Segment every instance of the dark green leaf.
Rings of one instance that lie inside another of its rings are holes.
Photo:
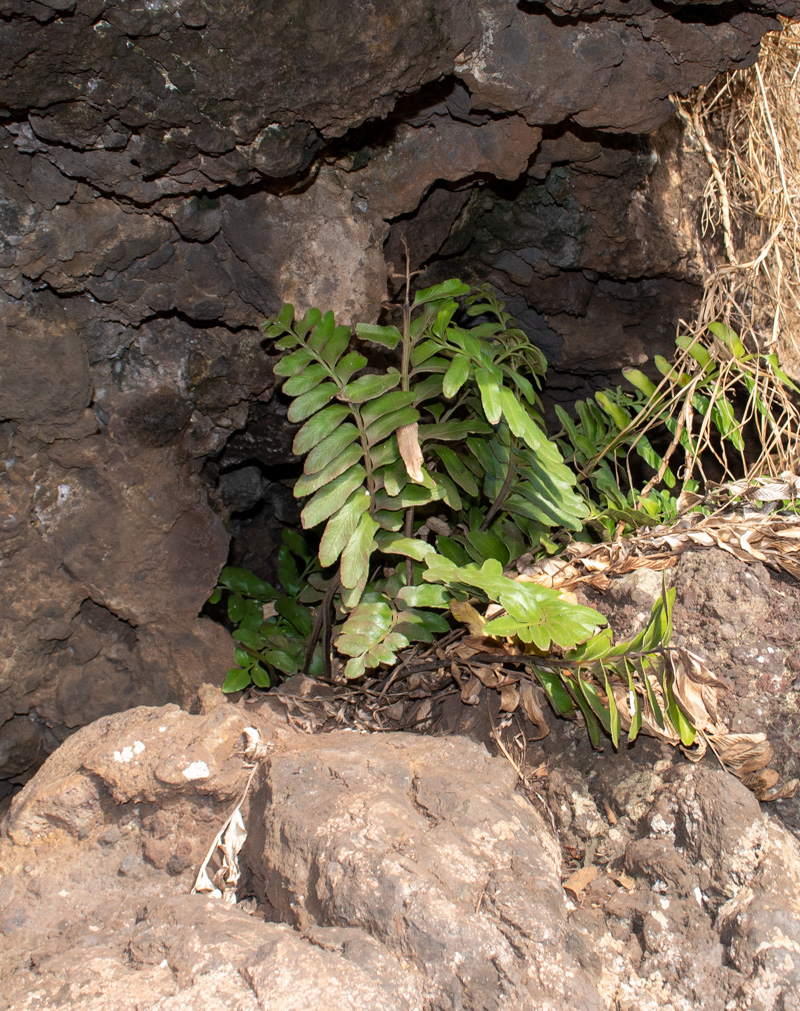
[[[266,599],[274,599],[280,594],[269,584],[262,580],[247,569],[226,566],[222,570],[219,579],[220,583],[227,588],[242,595]]]
[[[245,611],[243,616],[240,620],[241,627],[246,628],[254,632],[259,632],[264,621],[263,614],[263,605],[259,600],[250,599],[245,602]]]
[[[366,426],[371,425],[376,419],[411,405],[414,401],[414,392],[410,391],[394,390],[364,404],[360,411],[362,420]]]
[[[324,380],[330,378],[329,370],[323,364],[313,363],[284,382],[282,389],[286,395],[294,398],[310,391],[316,387]]]
[[[579,674],[576,677],[578,687],[584,698],[592,709],[606,732],[610,734],[611,730],[610,713],[608,708],[603,704],[596,686],[590,682],[582,679]]]
[[[357,528],[350,538],[341,556],[341,580],[344,587],[351,589],[357,586],[363,575],[364,571],[368,566],[373,544],[373,538],[379,527],[378,523],[366,512],[360,518]]]
[[[548,700],[557,714],[567,716],[575,713],[572,698],[566,690],[557,674],[551,671],[534,667],[534,673],[544,689]]]
[[[446,398],[453,398],[469,377],[471,363],[469,358],[463,354],[456,354],[443,378],[442,388],[443,394]]]
[[[389,372],[384,375],[365,375],[353,381],[346,386],[343,392],[342,397],[351,403],[359,404],[374,399],[398,385],[401,379],[399,372]]]
[[[351,423],[345,423],[340,425],[328,436],[322,439],[309,453],[305,460],[304,471],[308,475],[317,473],[325,467],[359,437],[358,429]]]
[[[256,686],[263,688],[269,688],[271,684],[270,674],[259,664],[254,664],[250,671],[253,682]]]
[[[432,448],[442,461],[449,475],[468,495],[477,498],[479,494],[478,486],[473,475],[458,455],[450,447],[440,446],[433,446]]]
[[[236,663],[241,667],[249,669],[255,661],[253,656],[244,649],[237,647],[234,650],[234,658]]]
[[[312,390],[300,396],[292,402],[287,411],[287,419],[293,423],[298,423],[313,415],[327,404],[338,392],[338,386],[332,382],[325,382]]]
[[[300,592],[301,586],[301,580],[296,561],[289,549],[285,545],[281,545],[278,554],[279,563],[278,574],[280,582],[286,594],[295,596]]]
[[[398,329],[394,326],[380,326],[373,324],[358,323],[356,328],[359,338],[376,343],[393,350],[402,339],[402,335]]]
[[[303,536],[298,531],[287,528],[282,532],[282,543],[291,553],[305,561],[309,561],[314,553]]]
[[[265,661],[274,667],[286,674],[292,676],[298,672],[300,666],[296,657],[284,651],[276,649],[264,650],[262,655]]]
[[[430,475],[436,487],[437,493],[435,497],[444,501],[447,506],[451,509],[457,511],[462,508],[462,501],[456,485],[447,474],[434,473]]]
[[[251,682],[251,676],[248,670],[245,670],[239,667],[229,668],[221,689],[225,693],[232,693],[245,689]]]
[[[607,673],[605,667],[600,663],[603,676],[605,692],[608,700],[609,716],[609,732],[616,749],[619,745],[621,725],[620,716],[616,701],[610,685]]]
[[[356,528],[361,516],[369,507],[369,495],[365,488],[358,488],[352,494],[343,507],[329,519],[324,532],[320,546],[319,553],[320,564],[325,567],[334,563],[340,555]]]
[[[327,519],[334,514],[346,503],[350,496],[357,488],[361,487],[366,476],[366,472],[361,464],[356,464],[325,487],[316,492],[306,505],[301,514],[301,519],[304,529],[312,528]]]
[[[302,498],[312,494],[338,477],[362,459],[363,453],[360,443],[353,443],[347,447],[323,469],[314,474],[303,474],[296,481],[293,492],[295,497]]]
[[[468,294],[470,290],[469,286],[457,279],[453,278],[417,292],[414,297],[413,306],[416,307],[424,303],[447,298],[456,298]]]
[[[228,616],[230,620],[238,625],[247,613],[247,606],[243,597],[236,593],[232,593],[228,599]]]
[[[246,628],[241,627],[234,631],[232,635],[233,639],[241,643],[249,649],[258,652],[263,647],[264,643],[262,636]],[[237,662],[240,662],[237,657]]]
[[[291,597],[285,597],[279,599],[275,604],[276,612],[287,620],[302,636],[310,636],[313,626],[313,622],[308,608],[298,604],[296,600]]]
[[[382,417],[375,421],[367,430],[366,435],[368,444],[372,446],[382,441],[402,426],[412,424],[418,420],[420,416],[415,407],[406,407]]]
[[[508,565],[510,558],[508,548],[500,539],[487,531],[471,530],[467,536],[467,540],[477,551],[481,563],[488,558],[495,558],[504,566]]]
[[[334,329],[333,333],[325,345],[321,353],[322,360],[328,365],[332,367],[337,363],[339,359],[346,350],[350,341],[351,335],[350,328],[345,326],[339,326]],[[360,355],[355,355],[366,365],[366,360]],[[351,369],[351,373],[363,366],[359,365]],[[337,376],[339,373],[339,368],[337,368]]]
[[[477,419],[464,421],[450,421],[429,425],[420,425],[419,430],[420,442],[437,440],[442,441],[463,441],[468,435],[477,434],[492,434],[492,428],[484,422]]]
[[[343,404],[334,404],[325,408],[305,423],[295,437],[292,448],[293,453],[298,456],[303,456],[333,432],[345,419],[351,415],[351,409]]]
[[[457,566],[461,566],[469,562],[469,556],[460,544],[451,538],[446,536],[439,536],[437,539],[437,549],[440,554]]]

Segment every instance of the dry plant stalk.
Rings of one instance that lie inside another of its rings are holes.
[[[706,283],[702,306],[695,324],[685,328],[689,334],[704,332],[708,323],[720,319],[741,333],[746,342],[767,351],[779,350],[785,367],[795,376],[800,376],[800,205],[800,24],[787,22],[783,31],[765,35],[757,65],[731,73],[683,98],[674,99],[689,136],[702,148],[711,171],[704,195],[702,222],[704,236],[721,230],[726,262],[712,264]]]

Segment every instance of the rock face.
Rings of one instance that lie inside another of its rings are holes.
[[[298,734],[268,710],[232,706],[207,686],[201,690],[201,714],[193,717],[171,705],[106,716],[69,739],[16,798],[0,834],[0,1006],[12,1009],[72,1007],[84,1011],[130,1008],[296,1011],[317,1005],[335,1011],[633,1010],[710,1008],[714,1011],[792,1011],[800,983],[800,847],[788,832],[761,812],[751,794],[725,773],[643,748],[583,772],[551,764],[544,809],[515,790],[516,774],[509,764],[466,738],[427,738],[410,735]],[[207,895],[188,894],[199,864],[251,775],[243,760],[244,727],[255,724],[268,744],[243,812],[247,838],[239,859],[248,899],[234,907]],[[592,841],[583,865],[596,873],[587,887],[566,881],[560,842]]]
[[[376,318],[387,289],[385,256],[396,261],[406,233],[419,264],[445,253],[464,276],[498,282],[533,338],[545,346],[565,390],[580,388],[589,372],[639,360],[670,337],[672,322],[695,298],[698,269],[692,229],[678,187],[681,154],[673,126],[642,140],[670,118],[669,95],[754,61],[761,36],[797,8],[794,0],[710,4],[469,0],[228,2],[193,0],[2,0],[0,134],[0,494],[3,499],[0,625],[0,778],[18,786],[75,726],[138,702],[185,701],[204,678],[221,679],[231,646],[226,634],[197,615],[228,555],[231,511],[247,534],[233,556],[251,564],[291,511],[285,494],[293,460],[257,325],[285,299],[333,308],[344,321]],[[253,516],[262,495],[278,523]],[[257,466],[259,475],[230,475]]]

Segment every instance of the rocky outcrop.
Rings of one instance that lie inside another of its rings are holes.
[[[793,836],[765,814],[745,787],[717,768],[694,766],[651,744],[582,771],[563,735],[559,744],[567,760],[550,760],[539,795],[516,792],[516,771],[472,740],[409,735],[299,734],[265,708],[231,706],[209,685],[201,690],[201,715],[191,716],[171,705],[104,717],[68,740],[16,798],[0,834],[0,972],[3,1008],[73,1008],[90,1011],[127,1007],[292,1011],[316,1005],[335,1011],[450,1011],[672,1008],[739,1011],[792,1009],[800,981],[800,848]],[[206,894],[189,894],[198,866],[252,775],[243,757],[245,726],[257,726],[266,745],[242,814],[246,840],[237,860],[242,876],[237,907]]]
[[[244,514],[248,539],[233,556],[258,563],[257,541],[269,544],[290,508],[284,498],[293,460],[257,325],[285,299],[333,308],[344,321],[376,317],[387,290],[385,255],[396,263],[406,233],[419,264],[446,253],[450,270],[498,282],[533,338],[545,345],[565,389],[580,388],[593,369],[611,370],[656,350],[695,295],[697,270],[691,225],[675,189],[680,158],[674,129],[642,141],[670,118],[669,95],[754,61],[761,36],[797,7],[793,0],[709,4],[455,0],[239,3],[192,0],[2,0],[0,129],[0,472],[3,602],[0,606],[0,776],[17,786],[71,729],[99,715],[142,702],[185,701],[202,679],[220,680],[230,646],[224,632],[197,616],[228,553],[230,511]],[[268,524],[252,514],[264,494],[277,505]],[[230,477],[247,466],[260,473]]]

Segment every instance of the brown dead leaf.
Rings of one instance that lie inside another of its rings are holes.
[[[530,739],[535,741],[541,740],[549,734],[549,727],[545,719],[544,713],[537,697],[537,690],[531,682],[526,680],[521,684],[520,691],[522,708],[529,722],[536,728],[537,736]]]
[[[676,700],[697,731],[702,731],[714,725],[717,717],[716,702],[716,691],[714,685],[718,684],[718,679],[696,655],[687,650],[676,650],[669,653],[674,678],[673,689]]]
[[[426,519],[425,524],[428,528],[438,535],[449,536],[451,535],[452,531],[450,526],[443,517],[431,516]]]
[[[478,664],[473,665],[469,664],[469,669],[472,675],[476,677],[488,688],[495,689],[507,683],[507,679],[496,671],[494,668]]]
[[[716,754],[725,767],[740,779],[767,767],[774,756],[773,750],[764,732],[751,734],[730,734],[710,735],[710,741]]]
[[[471,705],[477,705],[479,701],[482,688],[482,684],[478,678],[472,675],[461,688],[461,699],[464,704]]]
[[[769,790],[777,784],[780,778],[780,774],[775,770],[770,768],[766,768],[750,774],[741,779],[742,783],[754,792],[757,793]]]
[[[612,880],[629,892],[633,891],[635,888],[635,880],[630,876],[623,872],[613,876]]]
[[[414,711],[412,723],[417,724],[424,722],[429,719],[433,708],[433,704],[431,698],[425,698]]]
[[[598,876],[599,870],[595,865],[580,868],[571,875],[564,881],[562,886],[565,890],[569,890],[577,897]]]
[[[449,604],[451,613],[456,620],[467,625],[472,636],[481,638],[485,621],[482,615],[467,601],[451,600],[450,605]]]
[[[515,683],[506,683],[500,687],[500,694],[501,698],[500,707],[500,712],[514,712],[518,707],[520,700],[520,693]]]
[[[762,801],[769,802],[781,799],[788,799],[792,798],[796,795],[800,781],[793,779],[781,786],[755,793],[758,799]]]
[[[424,473],[422,468],[423,456],[420,445],[418,431],[418,422],[399,427],[396,432],[398,447],[408,475],[414,482],[424,483]]]

